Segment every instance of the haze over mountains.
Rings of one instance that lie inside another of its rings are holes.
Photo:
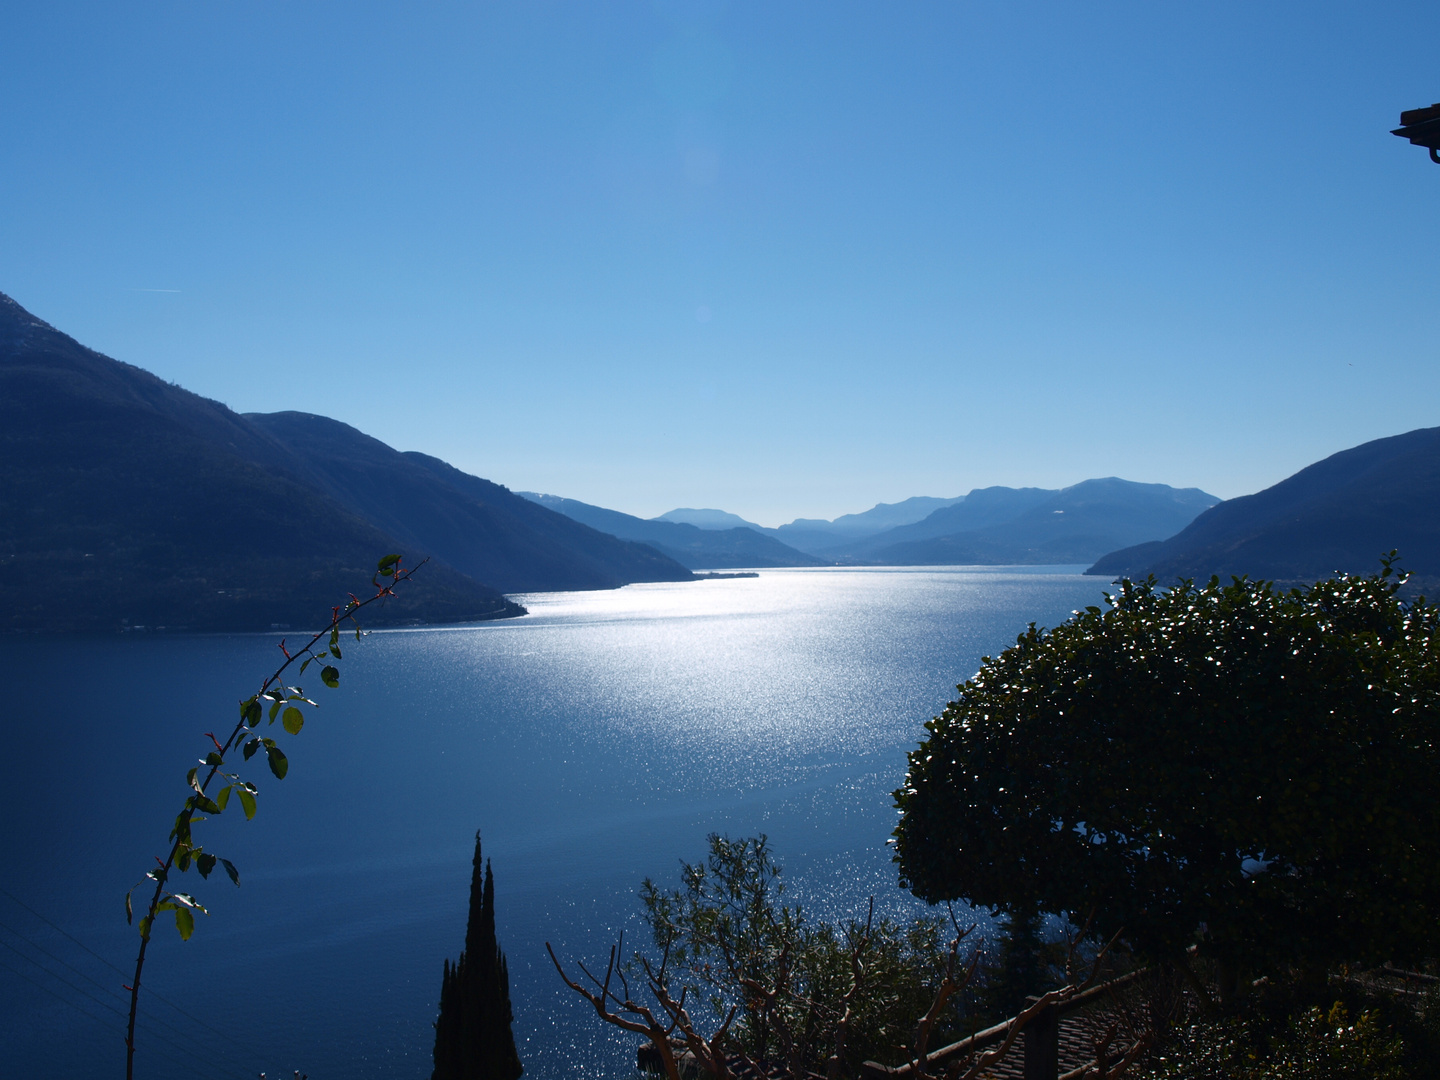
[[[1201,491],[1108,478],[1086,481],[1064,489],[990,487],[955,498],[918,497],[829,521],[802,519],[777,528],[766,528],[722,510],[681,508],[647,520],[556,496],[525,493],[528,497],[604,531],[654,544],[688,566],[794,566],[826,563],[892,565],[975,565],[1088,563],[1116,547],[1173,535],[1219,499]],[[764,560],[750,563],[725,561],[746,556]]]
[[[1399,547],[1406,567],[1440,579],[1440,428],[1423,429],[1343,451],[1258,494],[1222,503],[1202,491],[1104,477],[1060,489],[988,487],[955,497],[917,497],[828,521],[801,518],[772,530],[719,509],[677,509],[650,521],[564,497],[511,491],[424,454],[398,451],[333,418],[295,412],[243,415],[86,348],[0,295],[0,556],[8,581],[0,600],[0,627],[29,631],[97,631],[144,627],[235,630],[316,624],[347,591],[362,592],[379,556],[393,550],[434,562],[370,623],[449,622],[509,617],[524,611],[504,593],[610,588],[633,582],[691,580],[693,570],[841,565],[1092,564],[1091,574],[1173,577],[1241,574],[1312,581],[1335,570],[1372,572],[1382,552]]]
[[[591,527],[618,537],[648,544],[691,570],[809,566],[823,565],[827,561],[786,546],[755,525],[728,526],[728,520],[744,521],[734,515],[718,511],[702,511],[702,520],[714,523],[703,528],[667,515],[654,519],[645,519],[554,495],[521,492],[525,498]],[[693,511],[673,511],[672,514],[689,514]]]

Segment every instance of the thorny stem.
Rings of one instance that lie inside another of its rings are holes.
[[[156,915],[165,893],[165,885],[181,845],[181,834],[178,829],[168,855],[153,874],[156,886],[141,926],[141,941],[131,985],[125,988],[131,992],[126,1038],[126,1080],[134,1079],[135,1029],[142,972]],[[408,580],[427,562],[428,557],[415,567],[402,572],[398,560],[394,565],[393,577],[388,584],[381,583],[378,573],[373,582],[377,588],[376,594],[360,602],[351,593],[351,601],[344,606],[333,609],[331,621],[322,629],[316,632],[300,650],[292,654],[284,649],[283,638],[280,646],[287,659],[264,682],[256,696],[263,695],[278,682],[289,667],[311,653],[315,644],[337,630],[347,620],[354,621],[354,614],[369,605],[392,596],[395,585]],[[248,726],[243,715],[218,751],[222,757],[232,748]],[[198,793],[201,797],[220,768],[220,762],[211,766],[203,781],[199,783]],[[192,797],[180,814],[187,823],[197,808]]]

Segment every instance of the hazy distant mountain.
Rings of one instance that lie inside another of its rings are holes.
[[[750,522],[732,513],[716,509],[677,508],[650,520],[655,521],[688,524],[704,530],[725,530],[737,528],[748,528],[758,532],[770,532],[764,527]]]
[[[1058,490],[993,486],[972,491],[960,501],[935,511],[920,521],[890,529],[836,550],[836,554],[856,558],[870,558],[884,548],[984,529],[1011,521],[1028,511],[1042,505],[1059,494]]]
[[[645,519],[554,495],[520,492],[523,497],[602,532],[650,545],[692,570],[823,565],[823,561],[794,549],[748,526],[723,529],[701,528],[693,524],[660,519]]]
[[[769,532],[788,544],[811,554],[818,554],[830,548],[870,536],[892,528],[920,521],[935,511],[963,501],[965,496],[948,499],[923,496],[916,496],[894,504],[880,503],[864,512],[843,515],[831,521],[822,519],[796,519]]]
[[[304,627],[323,619],[348,590],[362,593],[380,555],[393,551],[437,558],[384,610],[373,610],[369,623],[466,621],[524,613],[495,589],[456,569],[450,560],[532,589],[611,587],[625,581],[683,579],[690,574],[665,556],[593,531],[423,455],[403,455],[337,422],[296,414],[249,418],[80,345],[0,295],[0,558],[7,584],[0,598],[0,626],[15,630],[108,630],[135,625],[198,629],[265,629],[276,623]]]
[[[876,532],[921,521],[936,511],[965,501],[966,496],[962,495],[951,498],[916,496],[894,504],[879,503],[867,511],[843,515],[829,523],[836,532]]]
[[[1088,572],[1096,575],[1141,577],[1153,573],[1164,582],[1183,577],[1206,579],[1212,575],[1313,581],[1337,571],[1368,573],[1378,570],[1380,554],[1398,548],[1404,567],[1430,579],[1440,576],[1440,428],[1428,428],[1370,442],[1329,457],[1260,492],[1223,502],[1197,517],[1187,528],[1164,541],[1115,551],[1098,560]]]
[[[936,511],[923,521],[900,527],[835,550],[836,555],[849,560],[894,565],[993,564],[1033,564],[1090,562],[1089,552],[1108,548],[1114,537],[1161,538],[1179,531],[1218,499],[1197,489],[1177,489],[1161,484],[1142,484],[1115,478],[1089,480],[1061,490],[992,487],[971,492],[963,501]]]

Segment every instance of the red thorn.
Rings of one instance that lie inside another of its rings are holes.
[[[129,985],[122,984],[122,988],[127,991],[133,992],[133,987]]]
[[[287,659],[290,659],[291,657],[285,647],[285,640],[283,637],[278,646]]]
[[[205,735],[211,738],[212,742],[216,747],[219,752],[223,753],[223,747],[219,742],[214,733],[210,732],[206,732]]]

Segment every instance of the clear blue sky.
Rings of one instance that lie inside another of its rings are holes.
[[[569,2],[48,2],[0,7],[0,289],[85,343],[241,410],[307,409],[340,418],[400,448],[423,450],[511,487],[557,493],[648,516],[679,505],[723,507],[768,524],[989,484],[1059,486],[1106,474],[1243,495],[1350,444],[1440,422],[1440,166],[1389,133],[1401,110],[1440,100],[1440,4],[1282,3]]]

